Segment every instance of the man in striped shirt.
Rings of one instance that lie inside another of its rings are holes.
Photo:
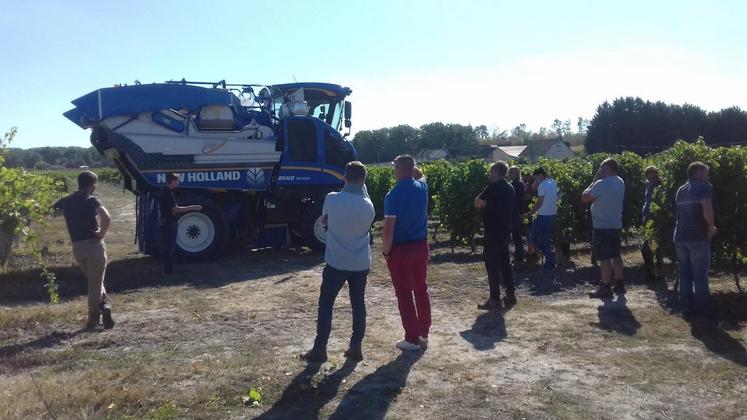
[[[708,280],[711,252],[711,240],[717,233],[712,202],[712,187],[708,180],[709,167],[703,163],[697,161],[690,164],[688,168],[688,182],[680,187],[676,195],[676,225],[674,235],[675,250],[677,255],[680,284],[680,302],[682,306],[683,316],[686,320],[693,321],[699,318],[708,321],[713,320],[715,312],[711,303]]]

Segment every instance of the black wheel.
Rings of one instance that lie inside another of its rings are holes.
[[[320,251],[324,250],[326,241],[326,230],[322,224],[322,208],[321,204],[315,204],[306,208],[304,211],[301,224],[301,230],[304,243],[314,251]]]
[[[193,195],[180,198],[176,200],[180,206],[195,205],[202,205],[202,210],[198,212],[190,212],[181,215],[177,223],[176,254],[191,259],[200,259],[220,254],[224,249],[228,236],[227,225],[222,211],[218,205],[208,198]]]

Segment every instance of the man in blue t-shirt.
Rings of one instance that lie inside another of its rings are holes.
[[[715,314],[710,298],[708,279],[711,253],[711,239],[716,235],[717,231],[715,224],[712,200],[712,187],[708,180],[709,167],[703,163],[695,161],[688,168],[688,181],[678,189],[676,196],[676,223],[674,235],[674,241],[678,264],[680,299],[683,310],[683,317],[688,320],[693,320],[697,317],[701,317],[705,320],[712,320]]]
[[[431,322],[430,298],[427,289],[427,265],[429,254],[427,239],[427,221],[428,187],[421,173],[415,165],[415,161],[410,155],[400,155],[394,161],[396,184],[387,194],[384,201],[385,217],[382,243],[383,251],[392,280],[405,333],[405,339],[397,342],[396,346],[402,350],[416,351],[426,346]]]

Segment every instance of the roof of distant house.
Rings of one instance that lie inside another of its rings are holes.
[[[500,149],[508,155],[517,158],[522,154],[527,147],[528,146],[522,145],[524,146],[503,146],[497,147]]]

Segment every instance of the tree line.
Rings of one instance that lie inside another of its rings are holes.
[[[723,145],[747,144],[747,113],[736,106],[709,113],[696,105],[687,104],[681,105],[647,101],[639,97],[622,97],[598,106],[591,121],[579,116],[575,121],[555,119],[549,127],[541,127],[535,132],[523,123],[511,129],[489,129],[484,125],[474,126],[436,122],[423,125],[418,128],[406,125],[357,132],[353,140],[361,160],[365,163],[391,161],[396,155],[404,153],[416,154],[423,149],[447,149],[454,155],[465,158],[479,157],[482,145],[528,145],[539,139],[560,138],[569,146],[583,145],[586,153],[618,153],[630,151],[646,155],[660,152],[672,146],[679,138],[691,142],[700,137],[705,137],[707,144],[716,146]]]
[[[656,153],[673,146],[678,139],[692,141],[702,136],[709,145],[724,145],[747,144],[747,113],[738,107],[732,107],[709,113],[697,106],[689,104],[679,105],[647,101],[637,97],[624,97],[600,104],[589,125],[585,144],[587,153],[596,153],[601,152],[618,153],[624,150],[632,151],[642,154]]]
[[[36,169],[41,170],[60,168],[76,168],[81,166],[100,167],[111,166],[111,161],[99,153],[95,148],[91,147],[86,148],[73,146],[65,146],[51,147],[49,146],[26,149],[14,148],[7,148],[5,152],[5,166],[12,168]]]
[[[579,117],[575,125],[569,120],[562,121],[556,118],[550,128],[542,127],[536,132],[531,130],[523,123],[511,129],[502,130],[496,127],[490,131],[486,125],[475,126],[437,122],[425,124],[417,128],[407,125],[360,131],[353,137],[353,143],[356,148],[359,160],[365,163],[384,162],[390,161],[399,154],[409,153],[414,155],[424,149],[446,149],[453,155],[464,158],[479,157],[483,145],[527,145],[536,140],[551,138],[560,138],[570,146],[583,144],[589,120]]]

